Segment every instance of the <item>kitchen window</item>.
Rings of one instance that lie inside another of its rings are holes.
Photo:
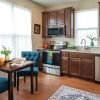
[[[0,2],[0,50],[2,49],[2,45],[6,46],[8,48],[12,51],[12,57],[20,57],[21,53],[21,51],[26,50],[24,51],[31,50],[32,50],[31,34],[31,12],[27,9],[19,7],[16,6],[6,2]]]
[[[76,17],[75,15],[76,19],[76,23],[75,21],[76,25],[75,32],[75,44],[78,46],[84,46],[84,44],[81,44],[82,39],[85,39],[86,41],[86,45],[89,46],[90,46],[90,42],[91,42],[89,38],[86,36],[90,35],[94,37],[98,38],[98,9],[90,9],[88,10],[76,11]],[[94,41],[94,45],[97,46],[97,41]]]

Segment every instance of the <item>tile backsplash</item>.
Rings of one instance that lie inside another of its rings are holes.
[[[71,44],[75,44],[75,39],[73,38],[59,37],[55,37],[51,38],[47,38],[43,40],[47,42],[54,41],[66,41]]]

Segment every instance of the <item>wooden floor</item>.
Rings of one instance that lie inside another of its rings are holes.
[[[31,96],[30,89],[30,81],[28,77],[25,84],[22,78],[20,81],[20,89],[18,93],[16,90],[16,88],[14,88],[14,100],[47,100],[49,97],[50,96],[62,85],[64,85],[72,87],[83,90],[94,93],[99,94],[100,94],[100,84],[96,84],[96,83],[83,80],[71,77],[64,76],[62,77],[51,75],[45,74],[40,72],[38,82],[38,92],[36,92],[32,95]],[[7,95],[8,97],[8,92],[6,92],[1,94],[0,95],[0,100],[8,100]]]

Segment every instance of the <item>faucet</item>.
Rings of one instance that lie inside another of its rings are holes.
[[[86,41],[87,40],[83,39],[81,41],[81,45],[84,41],[84,48],[86,48]]]

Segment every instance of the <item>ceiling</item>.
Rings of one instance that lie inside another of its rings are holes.
[[[60,4],[63,4],[71,2],[79,1],[81,0],[31,0],[34,2],[45,7],[52,6]]]

